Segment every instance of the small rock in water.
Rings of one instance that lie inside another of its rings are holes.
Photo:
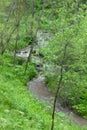
[[[25,51],[22,53],[25,54],[29,52]]]
[[[36,67],[38,71],[42,71],[42,67],[44,67],[40,64],[37,64]]]

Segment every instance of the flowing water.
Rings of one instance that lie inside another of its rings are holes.
[[[40,100],[44,100],[45,101],[52,106],[53,96],[54,98],[53,94],[51,94],[47,87],[45,83],[45,79],[43,75],[37,75],[39,76],[35,78],[27,84],[28,87],[30,91],[34,96]],[[67,108],[62,107],[60,103],[58,102],[60,101],[57,101],[56,106],[56,111],[60,111],[66,114],[67,118],[68,116],[72,118],[72,122],[76,123],[77,124],[83,126],[81,125],[86,125],[87,124],[87,120],[82,118],[76,114],[72,112],[72,111]]]
[[[39,75],[38,76],[28,83],[27,82],[27,86],[29,90],[34,96],[40,100],[44,100],[45,101],[52,106],[52,103],[54,95],[51,93],[49,91],[45,83],[45,78],[42,73],[41,75],[39,71]],[[69,117],[73,118],[72,119],[72,121],[73,121],[77,124],[81,125],[81,126],[83,125],[87,125],[87,120],[85,119],[84,119],[76,114],[72,112],[72,111],[67,108],[63,108],[59,102],[60,101],[57,101],[56,106],[56,111],[60,111],[66,114],[68,118]],[[52,34],[41,32],[43,31],[38,31],[37,36],[38,42],[34,49],[37,50],[41,48],[42,48],[47,45],[49,40],[51,39],[49,38],[53,35]],[[29,46],[28,48],[23,49],[19,52],[16,55],[21,58],[27,58],[29,54],[30,50]],[[37,67],[38,70],[42,70],[43,69],[41,65],[40,67],[41,62],[41,58],[37,55],[33,55],[32,57],[34,61],[35,60],[36,61],[38,66]]]

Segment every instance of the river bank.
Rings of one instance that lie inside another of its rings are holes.
[[[39,32],[38,30],[37,37],[37,41],[38,41],[34,48],[35,52],[32,56],[32,61],[36,63],[37,68],[39,72],[39,75],[31,81],[28,84],[27,82],[27,86],[29,90],[33,95],[34,96],[40,100],[43,100],[50,104],[52,108],[53,103],[52,105],[52,101],[54,97],[55,96],[51,93],[50,92],[47,87],[45,83],[45,78],[42,71],[43,70],[43,66],[41,66],[42,62],[41,63],[42,58],[39,56],[38,51],[41,48],[45,47],[48,43],[50,39],[50,37],[49,33],[45,32],[43,32],[40,30]],[[72,122],[76,123],[77,124],[82,126],[87,124],[87,120],[74,113],[72,113],[74,112],[68,109],[70,108],[66,107],[64,107],[66,108],[62,107],[59,101],[57,101],[56,106],[56,111],[60,111],[64,113],[65,113],[65,115],[70,117],[72,118]],[[29,54],[30,49],[28,48],[30,47],[28,47],[23,49],[18,53],[16,54],[18,57],[23,58],[27,58]],[[45,64],[46,66],[46,63]]]

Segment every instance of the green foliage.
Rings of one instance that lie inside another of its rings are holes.
[[[70,11],[72,11],[73,7],[77,8],[77,4],[76,6],[75,3],[69,2],[71,3],[68,3],[72,5],[72,9],[68,8],[66,8],[68,6],[67,4],[61,9],[65,8],[65,9],[65,10],[58,9],[59,14],[57,15],[59,16],[58,19],[52,21],[53,27],[53,29],[55,33],[53,38],[47,46],[41,50],[40,49],[40,53],[45,57],[43,57],[45,61],[51,64],[55,64],[55,71],[52,72],[54,73],[50,75],[50,72],[47,76],[45,71],[46,79],[46,81],[48,85],[48,87],[50,87],[52,91],[54,90],[55,92],[58,82],[58,78],[60,75],[60,69],[59,69],[63,59],[64,52],[64,48],[67,44],[67,48],[65,57],[63,63],[63,80],[61,85],[60,94],[59,96],[63,105],[68,105],[71,109],[71,107],[78,113],[84,117],[87,118],[87,106],[86,108],[87,102],[86,104],[87,96],[87,85],[86,81],[87,77],[87,60],[86,55],[87,32],[85,29],[87,28],[87,17],[86,17],[82,7],[80,5],[80,9],[79,11],[75,11],[74,15],[71,15],[74,13]],[[71,20],[73,20],[73,22],[71,25]],[[68,17],[67,15],[68,13]]]
[[[81,114],[79,115],[83,115],[84,118],[87,118],[87,110],[86,112],[87,108],[87,104],[86,100],[82,100],[81,103],[81,104],[74,105],[73,108],[79,113]]]
[[[68,45],[66,55],[64,59],[63,68],[63,79],[59,95],[58,95],[63,105],[67,105],[75,111],[85,118],[87,118],[87,72],[87,32],[86,28],[87,28],[86,4],[82,4],[86,1],[76,1],[70,0],[64,1],[58,0],[54,1],[50,0],[51,1],[46,1],[45,6],[44,15],[41,19],[39,27],[44,30],[52,31],[54,35],[53,39],[50,42],[47,46],[39,51],[43,55],[43,59],[46,63],[54,65],[45,71],[46,81],[50,90],[55,91],[57,86],[60,75],[60,65],[61,65],[64,53],[64,48],[67,43]],[[24,72],[25,64],[19,65],[18,62],[18,58],[15,65],[13,65],[13,56],[10,52],[6,52],[2,57],[0,54],[0,129],[3,130],[43,130],[49,130],[51,125],[51,115],[48,111],[48,106],[44,104],[33,98],[31,94],[29,93],[24,85],[35,76],[37,75],[36,69],[32,61],[29,65],[25,76]],[[32,42],[35,36],[28,35],[29,30],[31,33],[31,24],[33,20],[33,28],[32,33],[34,33],[37,26],[36,20],[37,20],[41,12],[43,0],[35,1],[35,17],[32,21],[31,15],[32,11],[31,10],[31,5],[32,1],[26,0],[25,3],[23,1],[23,6],[24,6],[22,14],[20,22],[19,32],[18,44],[17,49],[22,48],[26,46]],[[87,127],[81,127],[77,126],[66,120],[66,116],[61,112],[56,114],[55,121],[55,130],[86,130]],[[1,22],[0,29],[3,33],[3,40],[4,44],[0,45],[0,49],[8,43],[6,42],[16,23],[16,14],[17,12],[14,13],[15,16],[12,16],[7,25],[2,24],[6,21],[6,19],[1,19],[0,24]],[[14,50],[15,44],[15,40],[17,37],[16,32],[11,38],[9,45],[6,47],[10,50]],[[0,3],[1,12],[0,14],[1,18],[3,14],[7,17],[7,13],[3,12],[4,6],[7,7],[11,3],[4,1]],[[23,11],[27,9],[26,13]],[[25,8],[26,4],[26,9]]]
[[[11,64],[12,58],[11,54],[7,53],[0,58],[2,61],[3,59],[3,65],[0,65],[0,129],[3,130],[16,130],[14,129],[21,130],[30,130],[28,129],[37,130],[46,130],[50,129],[51,121],[51,116],[49,112],[48,111],[48,105],[46,104],[44,104],[37,100],[33,98],[31,94],[28,91],[26,87],[25,85],[24,87],[24,82],[23,80],[24,76],[27,78],[31,79],[31,77],[35,76],[35,69],[32,63],[30,64],[28,69],[29,73],[26,75],[23,74],[22,69],[23,71],[23,66],[17,65],[13,66],[12,62]],[[65,130],[67,127],[67,130],[73,129],[78,130],[79,130],[79,126],[71,125],[68,121],[64,121],[66,120],[66,116],[62,113],[58,113],[60,114],[56,115],[55,124],[55,130]],[[86,127],[82,127],[81,130],[86,130]],[[21,75],[23,76],[21,79]]]
[[[19,78],[22,82],[26,83],[27,81],[28,80],[29,80],[36,76],[37,75],[37,71],[34,64],[31,62],[29,63],[28,68],[25,76],[25,73],[24,75],[25,65],[26,61],[23,61],[25,62],[21,65],[17,64],[17,60],[16,63],[16,65],[13,64],[13,56],[10,52],[6,52],[1,59],[1,63],[2,63],[0,67],[1,71],[0,70],[1,74],[3,74],[6,79],[9,80],[7,79],[13,80],[15,78]]]
[[[48,76],[49,75],[45,76],[46,80],[45,81],[48,86],[48,89],[49,87],[50,91],[55,92],[56,91],[56,87],[54,87],[58,85],[57,84],[58,79],[57,75],[52,75]],[[55,79],[55,80],[54,81],[54,79]]]
[[[33,38],[28,36],[27,35],[24,39],[24,41],[28,43],[29,46],[33,41]]]

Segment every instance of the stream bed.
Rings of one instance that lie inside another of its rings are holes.
[[[53,103],[52,102],[53,97],[54,97],[50,92],[47,87],[45,83],[45,79],[44,76],[39,74],[38,77],[34,78],[34,79],[27,83],[27,86],[29,90],[32,94],[33,96],[40,100],[44,100],[45,101],[52,106]],[[82,125],[87,125],[87,120],[82,118],[83,117],[81,117],[74,113],[66,107],[62,107],[60,103],[58,102],[60,101],[57,101],[56,106],[56,111],[59,112],[63,112],[67,117],[71,117],[72,118],[72,122],[73,122],[79,125],[84,126]]]
[[[43,100],[45,101],[53,107],[52,104],[53,104],[52,101],[54,97],[55,96],[51,93],[50,92],[47,87],[45,83],[45,78],[42,73],[43,66],[42,69],[40,65],[41,61],[41,57],[40,57],[37,55],[32,55],[32,60],[36,60],[34,61],[37,62],[39,73],[37,77],[27,83],[27,87],[32,94],[39,100]],[[87,120],[82,118],[83,117],[81,117],[74,113],[70,110],[68,108],[62,107],[60,103],[58,102],[60,101],[57,101],[56,106],[56,111],[59,111],[64,113],[64,115],[65,113],[67,117],[71,117],[73,122],[82,126],[85,125],[87,125]],[[38,42],[34,49],[37,50],[41,48],[42,48],[47,45],[49,40],[50,40],[50,36],[51,38],[52,36],[53,35],[46,32],[38,31],[37,36]],[[17,56],[20,58],[25,58],[25,60],[28,56],[30,51],[30,48],[28,47],[26,48],[25,48],[18,52],[16,55]]]

